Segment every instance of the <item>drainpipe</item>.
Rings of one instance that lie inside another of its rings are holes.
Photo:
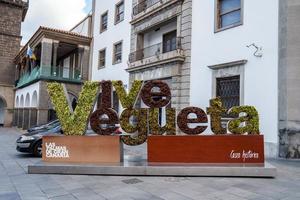
[[[90,50],[89,65],[89,67],[88,80],[92,80],[92,76],[93,62],[93,58],[94,42],[94,28],[95,22],[94,24],[95,20],[95,10],[96,0],[93,0],[92,7],[92,15],[90,31],[91,33],[90,35],[92,38]]]

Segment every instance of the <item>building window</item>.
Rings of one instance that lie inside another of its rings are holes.
[[[105,13],[101,15],[101,20],[100,31],[101,33],[107,30],[108,24],[108,11],[106,12]]]
[[[176,50],[177,46],[177,42],[176,37],[177,39],[176,35],[177,37],[177,32],[176,30],[171,32],[170,32],[164,35],[163,36],[163,53],[164,53]]]
[[[106,61],[106,49],[103,49],[99,51],[99,63],[98,68],[102,68],[105,67]]]
[[[216,31],[234,27],[242,24],[242,6],[243,0],[216,0],[217,5],[216,8]]]
[[[223,105],[226,109],[229,109],[235,106],[239,106],[240,104],[240,76],[230,76],[232,77],[217,78],[216,83],[217,88],[216,89],[216,96],[221,98]]]
[[[116,3],[115,14],[115,24],[119,23],[124,20],[124,1],[119,2],[117,5]]]
[[[114,44],[113,53],[113,64],[117,64],[122,62],[122,42],[119,42]]]

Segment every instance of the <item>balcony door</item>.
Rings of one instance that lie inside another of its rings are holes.
[[[63,65],[63,78],[69,78],[70,74],[70,57],[69,57],[65,59],[64,58]]]
[[[163,53],[165,53],[176,50],[176,48],[177,44],[176,46],[177,31],[176,30],[171,32],[170,32],[163,35]]]

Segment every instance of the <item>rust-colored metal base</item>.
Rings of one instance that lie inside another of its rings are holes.
[[[42,160],[46,162],[65,163],[118,163],[122,161],[123,155],[123,146],[120,140],[120,136],[43,136],[43,155]]]
[[[264,164],[264,139],[263,135],[209,135],[205,136],[148,136],[148,162],[169,163],[216,163],[233,164],[237,163],[254,164]]]

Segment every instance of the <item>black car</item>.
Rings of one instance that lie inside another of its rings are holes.
[[[49,123],[38,126],[36,126],[32,127],[27,130],[28,132],[32,132],[40,130],[50,128],[48,127],[52,127],[52,126],[57,124],[58,125],[60,123],[59,120],[54,120],[50,122]]]
[[[29,153],[34,155],[38,157],[41,157],[42,155],[42,138],[43,136],[52,135],[58,135],[62,134],[62,132],[61,127],[59,123],[58,124],[56,123],[42,129],[37,130],[35,131],[29,132],[19,137],[16,142],[16,147],[17,151],[24,153]]]

